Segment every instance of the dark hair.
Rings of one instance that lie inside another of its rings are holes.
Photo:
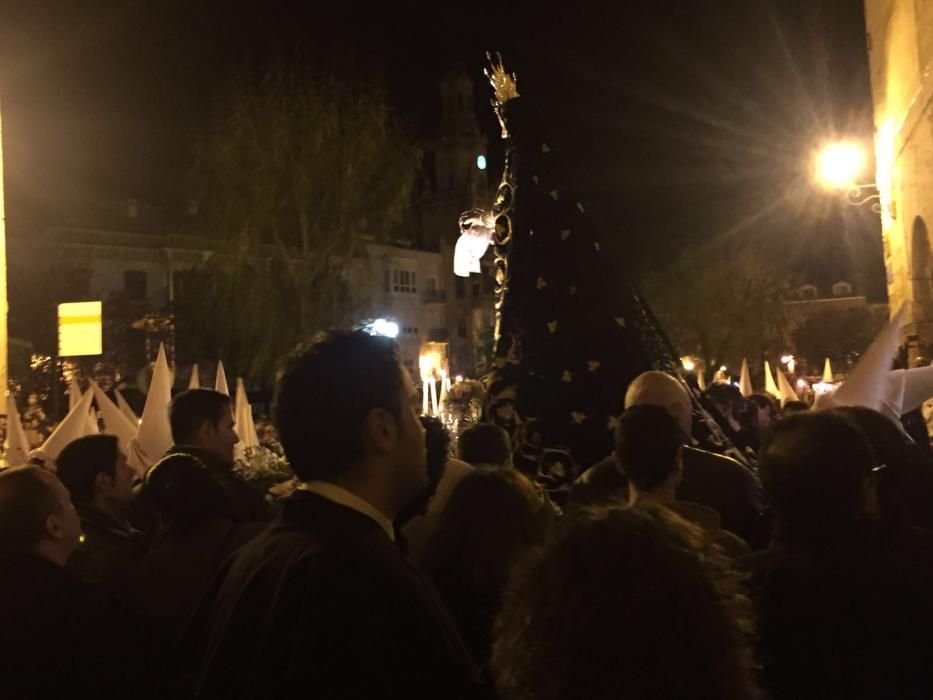
[[[146,474],[141,491],[143,498],[154,506],[167,530],[184,532],[204,519],[228,515],[227,500],[222,486],[199,459],[189,454],[174,454],[164,458],[152,466]]]
[[[810,410],[809,406],[806,402],[798,400],[790,400],[783,405],[782,412],[784,416],[785,416],[797,413],[806,412]]]
[[[637,487],[644,490],[653,488],[664,482],[676,468],[677,453],[687,441],[676,421],[665,408],[652,405],[635,405],[624,411],[617,423],[614,435],[616,454],[628,479]]]
[[[878,473],[878,497],[883,519],[886,523],[893,526],[906,516],[905,507],[908,495],[906,491],[909,482],[911,470],[908,447],[908,438],[890,418],[870,408],[857,406],[837,408],[832,411],[847,417],[856,423],[870,444],[875,460],[886,467]]]
[[[476,660],[485,663],[490,653],[492,619],[498,611],[501,595],[511,567],[524,552],[544,541],[553,512],[528,478],[516,470],[476,470],[463,477],[453,490],[445,507],[441,512],[436,527],[426,543],[421,563],[440,591],[473,652],[482,657]]]
[[[115,470],[119,452],[119,444],[116,436],[104,434],[80,437],[66,445],[56,460],[57,476],[68,490],[74,504],[90,503],[94,498],[96,476],[100,473],[104,473],[114,479],[116,475]]]
[[[779,512],[783,539],[789,544],[808,548],[830,546],[848,533],[860,514],[863,481],[874,465],[874,458],[868,441],[854,422],[839,413],[824,411],[808,411],[785,417],[775,425],[765,439],[760,454],[760,473],[768,499]]]
[[[231,405],[230,397],[219,392],[209,389],[192,389],[179,393],[171,402],[169,408],[169,418],[173,439],[176,445],[192,445],[196,443],[198,431],[205,422],[210,422],[216,426],[230,409]]]
[[[383,408],[398,417],[402,414],[399,399],[403,377],[396,343],[389,338],[369,335],[361,331],[333,331],[319,335],[309,344],[300,346],[288,356],[277,378],[274,405],[275,422],[278,428],[280,440],[292,468],[300,480],[329,479],[344,473],[365,455],[361,432],[372,409]]]
[[[743,400],[741,393],[735,386],[726,383],[718,382],[707,386],[706,394],[713,403],[718,404],[731,404],[729,405],[741,404]]]
[[[467,429],[460,434],[458,441],[458,450],[460,459],[474,466],[479,464],[504,465],[510,463],[512,452],[511,440],[507,431],[500,426],[490,423],[479,423]]]
[[[40,467],[27,466],[0,471],[0,556],[22,555],[31,553],[41,539],[47,517],[60,511],[60,504],[47,480],[49,476]]]
[[[740,577],[731,561],[696,528],[660,506],[646,504],[633,507],[583,508],[562,520],[556,536],[521,562],[512,574],[497,622],[492,664],[500,695],[513,699],[534,700],[703,697],[756,698],[760,694],[755,682],[751,637],[753,630],[752,606],[742,590]]]
[[[771,411],[772,418],[776,417],[778,412],[778,408],[775,403],[774,399],[767,395],[757,393],[749,395],[748,400],[756,405],[758,409],[767,408]]]

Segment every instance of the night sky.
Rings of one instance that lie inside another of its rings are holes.
[[[861,0],[652,0],[648,2],[381,3],[375,9],[358,2],[156,2],[0,0],[0,92],[2,96],[9,222],[23,230],[83,201],[135,197],[159,204],[185,200],[185,179],[199,139],[233,75],[299,54],[311,63],[352,62],[360,72],[381,72],[405,125],[414,135],[428,133],[438,115],[436,82],[449,67],[459,62],[478,78],[477,105],[492,141],[497,135],[481,76],[485,50],[500,50],[518,76],[522,95],[536,102],[580,189],[606,235],[635,270],[650,267],[665,249],[697,241],[780,243],[799,274],[827,284],[857,272],[872,297],[883,296],[879,225],[872,213],[847,209],[810,188],[805,174],[813,148],[832,135],[856,136],[871,145],[871,108]]]

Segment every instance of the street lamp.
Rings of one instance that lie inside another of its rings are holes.
[[[860,206],[872,201],[872,209],[880,213],[880,196],[876,183],[857,183],[864,171],[868,161],[864,147],[856,141],[845,140],[827,144],[816,153],[814,165],[814,178],[819,185],[826,190],[841,193],[847,203],[853,206]]]

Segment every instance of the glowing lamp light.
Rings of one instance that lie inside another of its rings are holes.
[[[832,392],[835,388],[833,384],[823,382],[819,382],[814,384],[812,388],[818,394],[827,394]]]
[[[797,384],[797,388],[800,389],[805,389],[808,387],[808,383],[803,379],[798,379]]]
[[[681,358],[682,366],[687,372],[691,372],[695,370],[695,363],[692,358],[688,357]]]
[[[463,382],[464,381],[464,377],[461,375],[457,375],[455,378],[455,383],[457,383],[458,384]]]
[[[397,338],[400,330],[397,323],[383,318],[376,319],[365,328],[372,335],[384,336],[391,338]]]
[[[829,190],[845,189],[853,186],[865,168],[867,159],[864,148],[854,141],[842,141],[826,145],[816,156],[816,180],[821,186]]]
[[[482,171],[486,170],[487,166],[487,160],[484,154],[479,154],[476,159],[476,165],[478,169]]]
[[[724,365],[722,365],[719,370],[719,371],[724,373],[725,372],[727,371],[727,367]]]

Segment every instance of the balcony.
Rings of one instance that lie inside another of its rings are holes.
[[[423,291],[422,299],[424,304],[442,303],[446,302],[446,290],[433,290],[429,289]]]
[[[432,342],[448,342],[449,338],[449,332],[447,328],[431,328],[428,331],[427,341]]]

